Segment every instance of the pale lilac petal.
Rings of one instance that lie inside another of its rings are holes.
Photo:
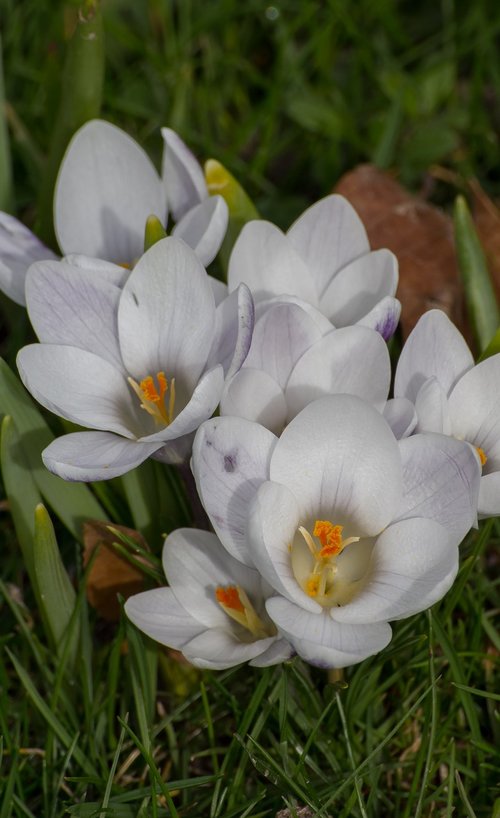
[[[213,293],[207,274],[194,252],[181,240],[170,237],[157,242],[141,257],[124,286],[118,312],[119,339],[123,360],[128,372],[138,380],[163,370],[168,380],[175,376],[177,389],[193,390],[205,365],[214,334],[215,308]]]
[[[100,280],[98,276],[87,270],[77,268],[64,262],[46,261],[33,264],[26,278],[26,297],[29,317],[39,340],[44,343],[59,344],[77,347],[94,353],[110,362],[119,370],[123,369],[118,341],[117,312],[121,290],[116,286]]]
[[[401,499],[401,465],[398,445],[389,427],[379,412],[358,397],[347,395],[331,395],[310,403],[285,429],[277,443],[270,463],[270,479],[285,485],[293,492],[300,506],[302,518],[327,519],[337,524],[349,526],[350,536],[369,536],[377,534],[391,521]]]
[[[309,663],[326,668],[339,668],[351,666],[383,650],[391,640],[392,632],[390,626],[385,623],[364,623],[360,626],[334,621],[326,609],[316,615],[302,609],[282,597],[275,597],[267,601],[266,606],[269,615],[280,631],[291,643],[299,655]]]
[[[417,423],[416,430],[419,432],[434,432],[449,435],[451,434],[451,424],[448,400],[445,391],[435,376],[433,376],[422,383],[415,400],[415,409],[417,416]]]
[[[318,299],[315,287],[308,268],[281,230],[270,222],[259,220],[247,222],[241,231],[231,253],[228,271],[228,285],[231,292],[241,283],[246,283],[256,300],[283,295],[294,295],[317,306]]]
[[[292,304],[297,306],[311,318],[320,334],[324,335],[331,331],[335,328],[331,321],[316,307],[304,300],[293,295],[282,294],[257,302],[255,306],[256,323],[270,309],[274,306],[280,304]]]
[[[485,473],[500,469],[500,353],[481,362],[468,371],[455,386],[449,397],[449,410],[453,435],[464,439],[475,446],[482,448],[487,458]]]
[[[211,196],[188,211],[173,229],[172,235],[184,240],[196,253],[202,264],[206,267],[212,262],[219,250],[227,230],[229,214],[227,204],[221,196]]]
[[[292,418],[310,402],[325,395],[345,393],[359,396],[382,411],[387,399],[391,378],[390,360],[387,346],[379,334],[365,327],[356,326],[332,331],[308,349],[298,361],[291,373],[285,392],[288,408],[288,419]]]
[[[167,194],[168,204],[175,221],[178,222],[186,212],[197,205],[209,196],[202,168],[192,153],[175,131],[166,127],[161,130],[164,143],[162,170],[162,177]]]
[[[161,180],[145,151],[126,133],[108,122],[93,119],[79,129],[73,137],[64,156],[56,184],[54,206],[54,223],[57,239],[63,254],[83,253],[120,264],[132,263],[143,253],[145,224],[149,215],[154,214],[165,225],[167,212],[166,199]]]
[[[500,515],[500,471],[481,476],[478,504],[478,515],[480,519],[488,517]]]
[[[389,425],[397,440],[404,438],[412,434],[417,424],[417,417],[415,409],[412,403],[405,398],[394,398],[387,401],[383,410],[383,416]]]
[[[94,274],[97,279],[122,288],[130,274],[130,268],[97,258],[81,254],[69,254],[63,257],[62,261],[72,266]]]
[[[394,520],[423,517],[436,521],[448,530],[454,544],[458,545],[474,523],[476,516],[480,474],[478,460],[472,448],[463,442],[447,436],[429,433],[411,436],[399,442],[403,466],[403,495],[402,502],[395,515]]]
[[[209,275],[208,278],[213,291],[214,299],[216,307],[217,307],[227,298],[228,294],[228,288],[226,284],[213,277]]]
[[[210,629],[196,637],[184,646],[183,653],[190,662],[200,668],[219,670],[231,667],[250,660],[263,654],[274,642],[276,637],[270,637],[249,642],[241,642],[231,632],[220,629]]]
[[[293,368],[301,356],[317,341],[323,336],[315,321],[297,304],[280,302],[270,305],[255,325],[251,346],[246,362],[246,366],[266,371],[283,389]]]
[[[323,198],[310,207],[296,220],[287,233],[287,237],[306,264],[315,282],[318,297],[322,297],[330,282],[339,270],[355,259],[369,252],[370,248],[366,232],[360,219],[353,207],[344,197],[335,194]]]
[[[377,331],[382,337],[386,341],[390,340],[397,328],[401,313],[401,304],[396,298],[388,297],[384,298],[374,306],[371,311],[357,321],[358,325],[365,326]]]
[[[474,365],[474,361],[465,341],[458,330],[441,310],[430,310],[422,316],[409,336],[401,353],[396,371],[394,393],[396,397],[406,397],[414,403],[421,385],[431,377],[435,376],[447,395],[464,373]]]
[[[270,457],[277,438],[264,427],[240,418],[222,417],[205,422],[198,430],[193,447],[193,457],[192,466],[201,500],[216,532],[230,554],[247,564],[252,564],[247,545],[246,530],[249,504],[261,483],[268,479]]]
[[[4,212],[0,212],[0,290],[16,303],[25,306],[25,278],[28,269],[33,262],[48,259],[57,259],[56,255],[40,241],[27,227],[14,217]]]
[[[239,417],[261,424],[278,436],[281,433],[286,423],[287,417],[287,405],[283,391],[277,382],[266,372],[244,366],[228,383],[220,403],[220,414]]]
[[[268,481],[260,486],[249,507],[247,536],[251,558],[262,576],[276,591],[303,608],[316,613],[321,610],[319,604],[302,590],[293,572],[290,549],[299,525],[305,522],[301,517],[297,498],[285,486]]]
[[[74,347],[46,344],[33,344],[21,349],[17,357],[17,364],[23,383],[39,403],[51,411],[75,423],[94,429],[106,430],[130,438],[136,437],[141,433],[131,391],[123,374],[107,361],[90,352]]]
[[[108,432],[86,431],[65,435],[54,440],[42,453],[43,462],[49,470],[65,480],[90,482],[109,479],[124,474],[137,466],[154,453],[158,444],[144,444]]]
[[[369,312],[385,297],[394,297],[398,281],[398,270],[396,257],[388,250],[383,249],[364,254],[341,269],[335,276],[325,290],[320,301],[320,307],[336,327],[348,326],[355,323]]]
[[[242,284],[219,304],[216,310],[214,338],[206,366],[211,366],[220,362],[223,366],[226,378],[229,378],[239,370],[247,357],[251,345],[254,322],[254,305],[250,291],[246,285]]]
[[[448,531],[433,520],[414,518],[395,523],[387,528],[379,537],[372,552],[370,572],[363,589],[351,602],[334,610],[333,617],[338,622],[357,624],[383,622],[406,617],[426,609],[442,598],[451,586],[458,570],[458,549],[450,539]]]
[[[294,651],[290,643],[283,639],[276,638],[274,642],[261,654],[250,661],[249,665],[256,667],[266,667],[281,663],[291,658],[294,652]]]
[[[229,555],[215,534],[197,529],[182,528],[175,531],[166,538],[163,550],[163,567],[169,583],[177,599],[191,615],[208,627],[217,627],[231,629],[233,622],[216,600],[216,591],[217,587],[241,586],[258,612],[262,597],[259,573],[253,569],[244,565]]]
[[[175,649],[182,649],[183,645],[201,633],[205,632],[205,627],[188,613],[178,601],[170,588],[157,588],[131,596],[125,603],[125,611],[128,617],[140,630],[159,643]]]

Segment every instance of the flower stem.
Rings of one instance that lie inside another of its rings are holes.
[[[332,668],[328,670],[328,682],[331,684],[335,684],[339,682],[344,682],[344,668]]]
[[[205,510],[202,505],[196,486],[195,480],[188,462],[177,465],[177,467],[184,485],[191,509],[192,519],[193,524],[199,529],[211,531],[212,530],[210,522]]]

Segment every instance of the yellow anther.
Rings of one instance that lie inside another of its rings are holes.
[[[267,628],[258,615],[243,588],[231,585],[226,587],[218,586],[215,591],[216,600],[228,616],[246,629],[255,637],[259,639],[268,637],[276,632],[272,626]]]
[[[306,585],[306,591],[309,596],[313,597],[317,596],[319,588],[320,580],[320,574],[311,574],[307,580]]]
[[[334,524],[327,520],[315,520],[312,536],[303,525],[298,528],[314,560],[314,567],[307,577],[301,581],[302,588],[310,597],[319,598],[320,604],[324,604],[321,600],[327,597],[332,592],[333,579],[338,569],[334,559],[350,544],[359,541],[359,537],[342,538],[343,525]]]
[[[226,588],[220,586],[216,588],[216,599],[222,607],[237,611],[244,614],[244,607],[240,599],[240,598],[237,586],[229,586]]]
[[[153,376],[148,375],[138,383],[129,376],[128,381],[141,402],[141,408],[150,414],[159,425],[169,425],[173,420],[175,404],[175,378],[172,378],[169,385],[164,372],[161,371],[156,374],[156,384]],[[168,407],[165,405],[166,393],[169,392]]]
[[[484,451],[481,447],[476,447],[476,450],[480,460],[481,466],[483,467],[487,461],[487,457]]]

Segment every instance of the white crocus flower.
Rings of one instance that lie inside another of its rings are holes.
[[[154,214],[165,228],[167,224],[167,200],[171,188],[179,194],[178,174],[160,176],[145,151],[126,133],[110,123],[100,120],[91,120],[76,132],[66,150],[57,179],[54,198],[54,228],[62,255],[83,254],[132,268],[143,252],[146,219]],[[0,214],[0,288],[17,303],[25,304],[24,283],[27,270],[33,261],[55,257],[54,253],[46,247],[21,223],[5,214]],[[171,232],[194,249],[204,266],[208,266],[218,252],[227,228],[228,212],[226,203],[221,196],[208,197],[192,200],[192,205],[184,211],[183,216]],[[164,163],[164,170],[168,174],[168,163]]]
[[[400,303],[394,298],[398,281],[397,258],[388,250],[384,249],[371,252],[366,232],[360,219],[348,201],[339,195],[330,195],[308,208],[290,228],[286,234],[270,222],[259,220],[248,222],[242,230],[234,246],[229,263],[228,282],[230,292],[243,281],[249,286],[256,302],[284,294],[295,296],[315,306],[338,328],[360,323],[377,330],[386,341],[395,331],[400,316]]]
[[[353,326],[336,330],[320,312],[310,308],[307,312],[299,303],[277,302],[269,304],[256,321],[250,351],[243,366],[229,382],[221,402],[221,414],[243,417],[260,423],[278,435],[293,417],[310,402],[326,394],[343,393],[358,395],[383,411],[386,404],[391,378],[390,359],[386,344],[378,332],[363,326]]]
[[[482,469],[478,506],[478,517],[500,515],[500,354],[496,354],[476,365],[466,342],[456,327],[442,311],[432,309],[421,317],[406,342],[400,356],[395,377],[395,395],[408,399],[414,403],[418,419],[417,431],[436,431],[471,443],[480,458]]]
[[[292,647],[278,635],[277,628],[266,613],[265,602],[272,591],[256,570],[242,564],[228,555],[214,534],[194,529],[180,529],[167,536],[163,551],[163,565],[170,587],[151,590],[133,596],[126,601],[125,610],[132,622],[150,637],[167,646],[180,650],[189,661],[200,668],[223,669],[248,661],[252,665],[261,667],[282,662],[292,655]]]
[[[320,665],[336,668],[354,664],[382,649],[391,640],[390,620],[402,618],[427,608],[443,596],[453,582],[458,566],[458,545],[475,520],[480,468],[473,450],[464,443],[442,435],[417,435],[398,442],[380,413],[359,398],[351,395],[332,395],[313,402],[291,421],[279,439],[258,424],[227,416],[206,421],[197,432],[193,449],[193,469],[200,495],[220,541],[235,558],[257,568],[276,593],[266,602],[266,609],[279,630],[305,660]]]
[[[110,278],[99,280],[93,271],[63,262],[39,262],[31,267],[27,283],[28,312],[41,342],[21,349],[17,362],[23,382],[41,404],[64,418],[93,430],[66,435],[53,442],[42,454],[48,468],[65,479],[84,480],[106,479],[127,472],[151,455],[171,463],[188,455],[193,431],[212,414],[220,400],[226,373],[229,377],[241,366],[250,345],[253,322],[253,303],[245,286],[216,308],[212,288],[207,275],[195,253],[182,241],[172,237],[161,240],[142,256],[121,289],[113,278],[119,268],[95,262]]]

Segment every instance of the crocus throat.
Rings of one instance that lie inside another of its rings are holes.
[[[259,639],[268,637],[273,634],[266,627],[256,612],[245,591],[241,586],[217,586],[215,593],[216,600],[228,616],[241,625],[255,637]]]
[[[153,417],[156,423],[163,426],[168,426],[172,421],[174,416],[175,402],[175,377],[168,382],[163,371],[156,373],[156,383],[152,375],[147,376],[138,383],[130,377],[127,380],[141,402],[141,408]]]
[[[342,535],[343,527],[324,520],[315,520],[312,536],[303,525],[298,528],[310,551],[314,561],[313,569],[303,580],[303,590],[309,595],[325,606],[330,604],[328,598],[332,591],[335,583],[334,578],[338,570],[336,563],[336,559],[349,544],[360,541],[360,537],[351,537],[343,539]]]

